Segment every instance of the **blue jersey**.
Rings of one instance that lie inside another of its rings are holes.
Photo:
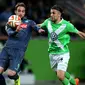
[[[13,29],[8,26],[5,27],[7,28],[5,28],[8,34],[8,40],[6,42],[5,46],[11,48],[15,48],[27,50],[26,49],[32,33],[32,28],[34,28],[34,30],[38,31],[40,29],[36,24],[34,21],[30,20],[26,19],[28,18],[23,18],[22,20],[23,24],[23,28],[18,32],[14,31]]]

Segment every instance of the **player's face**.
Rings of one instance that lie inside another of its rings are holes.
[[[20,16],[22,19],[25,15],[25,8],[23,6],[19,6],[15,12],[15,14]]]
[[[61,13],[55,9],[51,9],[50,13],[50,17],[53,22],[55,22],[61,17]]]

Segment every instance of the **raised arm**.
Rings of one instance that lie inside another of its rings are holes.
[[[36,25],[40,27],[41,24],[38,24]]]

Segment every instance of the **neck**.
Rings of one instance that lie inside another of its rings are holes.
[[[58,18],[55,22],[56,24],[60,22],[62,19],[63,18]]]

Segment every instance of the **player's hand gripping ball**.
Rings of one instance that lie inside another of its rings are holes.
[[[21,18],[17,15],[11,15],[8,20],[7,24],[12,27],[14,28],[20,25],[21,23]]]

